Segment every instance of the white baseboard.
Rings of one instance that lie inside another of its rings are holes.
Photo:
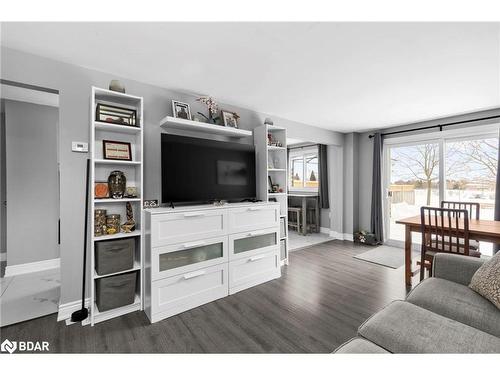
[[[0,261],[2,261],[2,262],[7,260],[7,253],[5,252],[1,252],[0,255]]]
[[[320,227],[320,233],[326,234],[330,234],[330,229],[325,227]]]
[[[7,266],[5,270],[5,277],[17,276],[18,275],[36,272],[43,271],[51,269],[60,268],[60,258],[55,258],[47,260],[36,262]]]
[[[335,239],[349,241],[353,242],[353,234],[345,233],[341,233],[334,231],[330,231],[329,233],[330,237],[334,238]]]
[[[73,312],[81,309],[81,300],[77,300],[79,301],[75,301],[59,305],[58,315],[57,317],[57,321],[62,321],[71,318],[71,315]],[[85,306],[88,308],[90,304],[90,298],[86,298],[85,302]]]

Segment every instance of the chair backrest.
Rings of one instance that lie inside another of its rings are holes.
[[[463,209],[455,209],[431,207],[421,207],[421,221],[422,243],[422,254],[428,251],[454,253],[469,256],[469,218],[467,210]]]
[[[480,203],[472,202],[468,202],[446,201],[441,201],[441,208],[448,208],[455,209],[464,210],[464,209],[468,211],[469,218],[479,220],[480,218]]]

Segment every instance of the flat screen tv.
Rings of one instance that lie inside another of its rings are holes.
[[[253,145],[225,142],[166,134],[162,134],[161,142],[162,194],[162,200],[164,204],[175,203],[179,204],[200,203],[222,200],[233,202],[256,198],[256,182],[255,149]]]

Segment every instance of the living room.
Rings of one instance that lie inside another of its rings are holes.
[[[500,22],[470,22],[124,22],[1,22],[1,201],[1,285],[0,324],[2,351],[21,353],[269,353],[335,353],[329,357],[351,358],[342,354],[413,354],[448,353],[500,354],[500,198],[499,149],[500,113]]]

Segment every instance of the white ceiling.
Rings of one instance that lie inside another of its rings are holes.
[[[339,131],[361,131],[500,106],[500,23],[108,23],[2,23],[2,45],[160,86],[192,92],[209,94],[221,101],[304,123]]]

